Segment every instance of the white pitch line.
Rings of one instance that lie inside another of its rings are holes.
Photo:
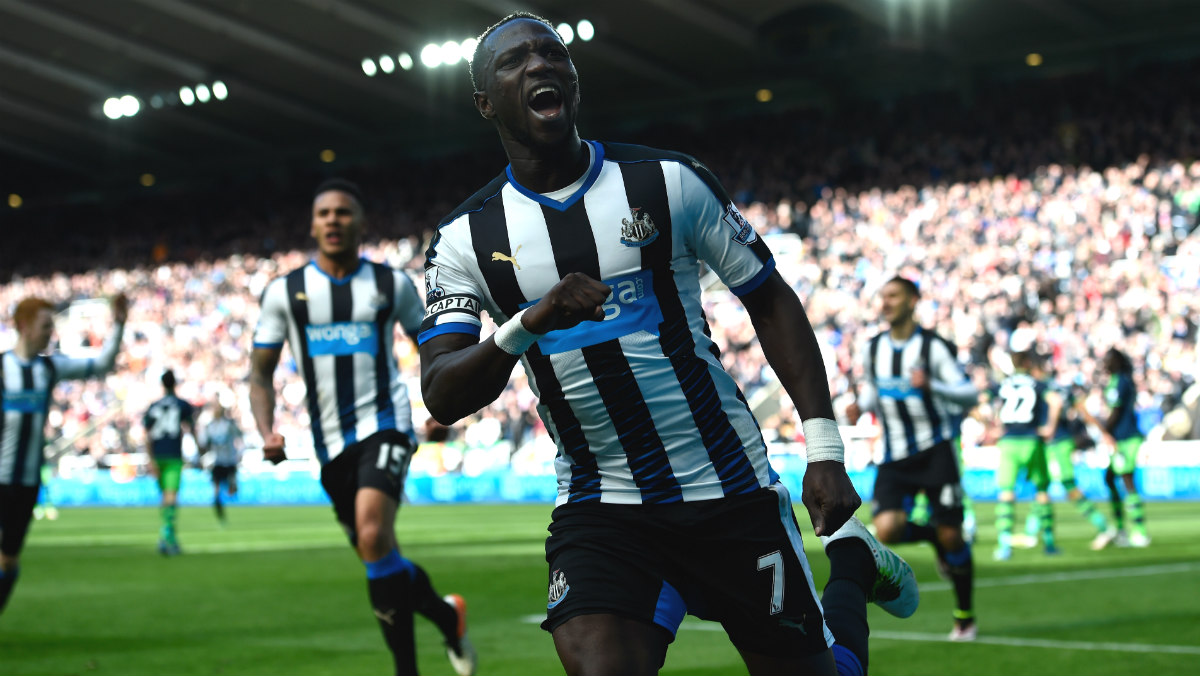
[[[1155,575],[1193,572],[1200,570],[1200,562],[1180,562],[1182,563],[1124,568],[1109,568],[1049,573],[1043,573],[991,578],[976,578],[974,582],[975,588],[986,588],[1029,585],[1056,582],[1067,582]],[[953,588],[949,582],[934,582],[932,583],[921,583],[919,587],[921,592],[949,591]]]
[[[992,637],[980,635],[972,643],[979,644],[1042,648],[1064,650],[1183,654],[1200,655],[1200,646],[1163,645],[1107,642],[1065,641],[1011,637]],[[871,638],[904,641],[937,642],[950,643],[946,634],[884,631],[871,631]]]

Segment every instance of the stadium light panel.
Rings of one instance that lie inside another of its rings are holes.
[[[421,62],[428,68],[435,68],[442,64],[441,46],[431,43],[422,48],[420,55]]]
[[[154,174],[150,173],[143,173],[139,178],[139,183],[144,187],[152,187],[156,182],[156,178]]]
[[[756,100],[761,103],[765,103],[770,102],[773,98],[773,91],[766,88],[758,89],[755,95]]]
[[[408,71],[412,69],[414,65],[413,57],[408,52],[402,52],[397,56],[397,61],[399,65],[403,70]]]
[[[132,95],[127,95],[120,97],[120,108],[123,115],[127,117],[133,117],[140,111],[141,105],[139,100]]]
[[[478,42],[477,38],[468,38],[463,40],[460,46],[460,52],[463,60],[468,62],[473,58]]]
[[[441,47],[440,52],[443,64],[448,66],[457,64],[461,59],[461,44],[455,41],[447,41]]]
[[[394,72],[395,68],[395,60],[389,55],[382,55],[378,60],[380,70],[386,74],[390,74]]]
[[[1037,67],[1043,64],[1043,56],[1039,53],[1028,53],[1025,59],[1026,64],[1031,67]]]
[[[593,24],[588,20],[584,19],[584,20],[579,21],[576,27],[576,32],[579,38],[584,42],[589,41],[593,38],[595,33]]]
[[[165,101],[162,95],[158,94],[153,94],[150,99],[150,106],[155,109],[161,109],[165,105]]]
[[[8,194],[8,204],[10,208],[15,209],[20,208],[23,204],[23,200],[20,195],[15,193]]]
[[[573,29],[568,23],[560,23],[556,28],[557,31],[565,44],[569,45],[573,42],[575,34]]]
[[[195,86],[195,93],[197,100],[201,103],[208,103],[211,97],[211,93],[207,85],[202,83]]]
[[[181,102],[186,106],[191,106],[195,101],[195,95],[191,88],[187,86],[184,86],[179,89],[179,97]]]
[[[213,94],[217,100],[225,100],[228,95],[228,91],[226,85],[220,80],[213,82],[212,89]]]
[[[325,163],[332,163],[336,158],[336,153],[331,149],[323,149],[319,155],[320,160]]]
[[[361,63],[362,71],[369,77],[375,76],[377,69],[375,62],[369,58],[364,58]]]
[[[107,98],[103,105],[103,112],[105,116],[112,120],[116,120],[123,116],[122,108],[120,100],[114,97]]]

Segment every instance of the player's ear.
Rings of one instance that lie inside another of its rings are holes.
[[[476,91],[473,95],[475,107],[483,118],[490,120],[494,117],[495,113],[492,103],[486,92],[480,91]]]

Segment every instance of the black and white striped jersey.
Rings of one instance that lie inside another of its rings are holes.
[[[864,410],[875,410],[883,429],[884,451],[883,463],[900,460],[959,436],[962,414],[975,403],[977,392],[965,375],[956,358],[956,349],[948,341],[927,329],[919,327],[904,343],[896,344],[887,330],[874,336],[860,352],[865,382],[859,395],[859,405]],[[926,371],[929,387],[917,388],[912,385],[912,372],[918,369]]]
[[[241,454],[241,448],[242,432],[234,421],[226,417],[220,417],[212,420],[202,429],[199,442],[202,447],[213,456],[213,462],[215,466],[229,467],[238,466]]]
[[[536,302],[568,273],[581,272],[613,288],[604,308],[605,319],[545,335],[521,359],[539,399],[538,411],[557,444],[558,504],[580,500],[633,504],[705,500],[752,491],[775,482],[760,431],[735,381],[723,370],[701,306],[700,261],[706,262],[737,295],[757,289],[775,267],[771,254],[707,168],[686,155],[636,146],[588,142],[593,161],[587,174],[572,186],[541,196],[518,184],[508,169],[443,220],[426,255],[426,310],[420,341],[450,332],[479,335],[481,309],[499,323]]]
[[[106,373],[112,369],[119,346],[123,327],[117,325],[95,358],[74,358],[63,354],[39,355],[28,361],[23,360],[11,351],[0,354],[0,455],[0,484],[31,486],[39,485],[44,453],[46,419],[54,385],[63,380],[83,379]]]
[[[281,348],[286,339],[306,384],[308,408],[316,456],[323,465],[347,447],[381,430],[395,429],[412,436],[411,410],[406,384],[400,379],[393,349],[394,327],[398,322],[410,336],[416,335],[421,325],[422,307],[420,296],[412,281],[399,270],[363,259],[355,273],[340,280],[328,276],[313,262],[271,281],[263,292],[260,315],[253,339],[254,348]]]

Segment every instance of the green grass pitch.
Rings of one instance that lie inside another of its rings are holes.
[[[392,666],[367,602],[365,574],[326,507],[232,507],[226,530],[218,528],[210,508],[182,508],[179,521],[184,556],[167,559],[156,554],[157,511],[149,509],[63,509],[57,522],[36,521],[25,547],[21,580],[0,623],[0,673],[7,675],[237,674],[246,675],[387,674]],[[1090,528],[1066,505],[1057,505],[1062,555],[1048,558],[1038,550],[1018,550],[1011,562],[992,562],[991,504],[979,505],[981,528],[975,549],[980,640],[972,644],[947,643],[953,594],[936,575],[928,546],[907,545],[897,549],[912,563],[922,584],[921,609],[909,620],[897,620],[872,607],[871,674],[1088,675],[1195,674],[1200,661],[1200,545],[1197,503],[1148,503],[1147,510],[1153,542],[1150,548],[1089,551]],[[442,593],[461,592],[469,600],[471,633],[481,655],[480,675],[562,674],[550,637],[535,625],[546,597],[543,543],[550,505],[404,506],[398,523],[405,554],[425,567]],[[669,652],[663,674],[745,674],[745,669],[719,627],[688,618]],[[429,676],[452,674],[432,624],[418,619],[421,670]],[[827,575],[827,563],[802,514],[809,555],[819,588]]]

